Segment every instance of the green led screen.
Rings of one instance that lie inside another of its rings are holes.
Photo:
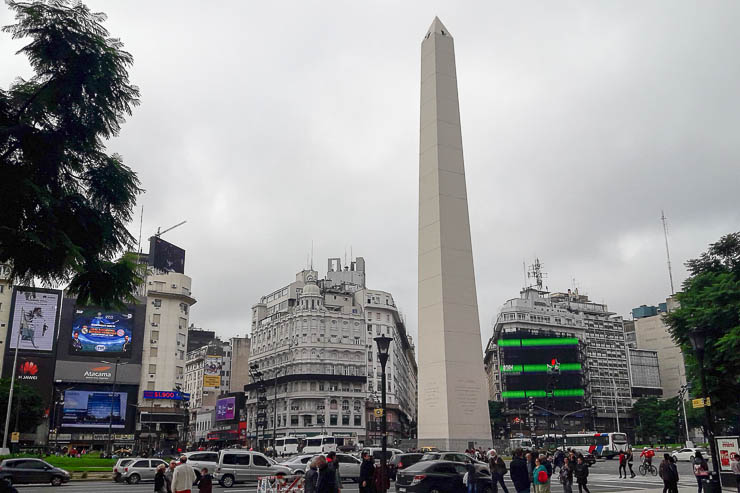
[[[531,397],[540,398],[547,397],[548,395],[546,390],[528,390],[524,391],[503,391],[501,395],[503,398],[510,399]],[[557,389],[553,391],[553,397],[580,397],[585,395],[584,389]]]
[[[500,371],[504,373],[508,373],[547,372],[547,364],[527,364],[523,365],[500,365]],[[580,371],[583,366],[579,363],[560,363],[560,371]]]
[[[526,339],[499,339],[496,344],[501,347],[527,347],[550,346],[577,346],[579,342],[579,338],[530,338]]]

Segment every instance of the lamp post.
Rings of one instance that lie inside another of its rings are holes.
[[[273,452],[275,457],[277,457],[276,442],[277,413],[277,380],[278,374],[283,370],[280,368],[276,368],[275,370],[273,382],[274,387],[273,414],[273,432],[272,436]]]
[[[386,404],[386,366],[389,356],[390,343],[394,339],[384,336],[374,337],[378,351],[378,356],[381,366],[381,405],[383,412],[381,422],[381,446],[382,450],[381,461],[381,484],[379,493],[385,493],[387,490],[387,484],[386,480],[387,474],[387,459],[386,455],[387,449],[387,427]]]
[[[704,357],[705,351],[706,335],[702,329],[696,329],[689,332],[689,338],[696,355],[699,366],[700,379],[702,390],[702,398],[704,402],[705,429],[710,443],[710,451],[715,477],[720,478],[718,459],[717,461],[718,456],[714,439],[714,431],[711,413],[711,407],[706,403],[708,396],[704,366]]]
[[[113,410],[114,400],[116,392],[117,378],[117,370],[119,365],[125,365],[129,363],[121,363],[119,358],[113,363],[106,361],[101,361],[101,363],[115,365],[114,371],[113,386],[112,392],[110,394],[110,401],[109,422],[107,443],[106,448],[106,452],[108,457],[112,456],[112,428]],[[121,412],[120,401],[119,402],[119,416]],[[124,407],[123,412],[125,416],[126,411],[127,411]]]
[[[0,453],[5,454],[9,454],[10,452],[7,446],[11,411],[12,411],[12,403],[14,390],[14,386],[16,378],[16,373],[18,354],[20,343],[22,327],[19,327],[16,340],[16,344],[9,392],[5,423],[2,449],[0,449]]]

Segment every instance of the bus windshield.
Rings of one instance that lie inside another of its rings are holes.
[[[622,433],[613,433],[612,435],[612,439],[614,443],[619,444],[623,444],[627,443],[627,438],[626,434]]]
[[[313,446],[320,446],[321,444],[321,439],[317,438],[310,438],[306,440],[306,445],[310,447]]]

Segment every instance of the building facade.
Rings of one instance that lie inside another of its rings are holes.
[[[244,386],[250,383],[249,376],[250,354],[251,341],[248,334],[244,337],[234,337],[230,339],[231,352],[230,365],[230,386],[229,390],[232,392],[244,392]]]
[[[629,365],[630,382],[632,393],[633,401],[641,397],[662,396],[663,392],[659,368],[659,359],[657,351],[632,348],[628,348],[627,352]]]

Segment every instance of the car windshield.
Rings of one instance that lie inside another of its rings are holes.
[[[435,460],[439,459],[441,454],[437,453],[425,453],[422,458],[421,460],[424,461]]]

